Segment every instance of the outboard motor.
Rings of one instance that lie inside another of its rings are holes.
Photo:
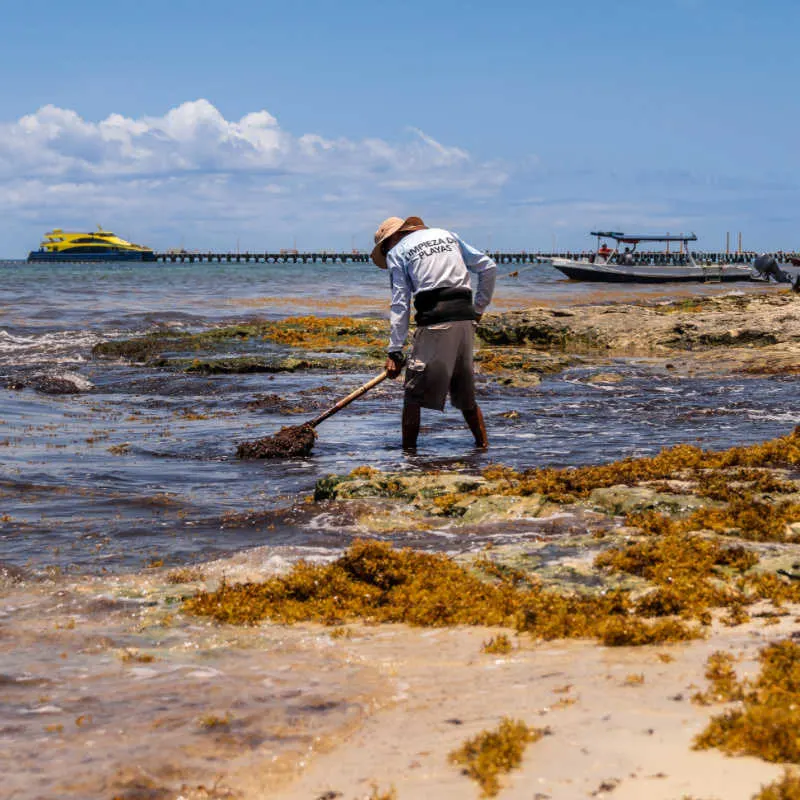
[[[766,253],[761,253],[755,260],[753,264],[754,269],[762,276],[767,279],[771,278],[780,283],[788,283],[792,284],[792,290],[796,292],[800,291],[800,275],[794,276],[782,270],[781,270],[775,257]]]

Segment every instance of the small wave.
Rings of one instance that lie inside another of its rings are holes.
[[[51,332],[40,334],[13,334],[4,329],[0,329],[0,364],[7,365],[22,366],[84,363],[87,359],[92,347],[105,338],[96,333],[84,330]]]
[[[793,424],[800,422],[800,412],[796,411],[787,411],[783,412],[758,409],[741,409],[742,413],[746,414],[747,418],[751,420],[783,422]]]
[[[198,564],[207,577],[223,579],[233,582],[251,580],[262,580],[267,576],[285,574],[299,561],[322,565],[327,564],[341,556],[345,548],[327,548],[298,545],[262,546],[239,552],[232,555]]]

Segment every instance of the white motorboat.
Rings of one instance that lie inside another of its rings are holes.
[[[598,239],[598,245],[594,253],[585,257],[573,258],[552,257],[551,262],[554,267],[571,279],[587,281],[645,283],[680,282],[762,281],[769,280],[749,263],[698,263],[687,244],[698,239],[695,235],[631,235],[618,232],[602,232],[592,232]],[[666,250],[659,252],[637,251],[637,246],[643,242],[659,242],[665,244]],[[669,243],[679,243],[678,252],[669,252]],[[608,246],[606,239],[614,242],[613,246]],[[622,253],[620,247],[629,244]]]

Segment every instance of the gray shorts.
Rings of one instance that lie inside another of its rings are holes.
[[[406,366],[405,379],[405,399],[426,408],[443,411],[448,392],[453,406],[462,410],[471,410],[476,406],[473,370],[473,342],[476,323],[472,321],[453,321],[418,328],[414,335],[412,349]]]

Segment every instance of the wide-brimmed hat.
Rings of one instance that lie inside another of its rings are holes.
[[[390,217],[383,221],[378,228],[374,236],[375,246],[371,254],[371,258],[376,265],[381,268],[386,268],[386,259],[381,249],[384,242],[391,236],[399,231],[410,231],[426,228],[425,224],[421,218],[417,216],[409,216],[405,220],[399,217]]]

